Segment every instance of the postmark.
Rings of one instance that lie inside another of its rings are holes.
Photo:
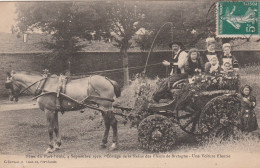
[[[217,10],[216,15],[217,13],[216,33],[217,37],[226,38],[238,38],[236,37],[242,38],[246,38],[254,36],[259,36],[259,2],[255,1],[221,1],[216,4],[217,6]]]

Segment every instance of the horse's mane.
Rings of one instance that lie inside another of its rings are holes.
[[[20,71],[14,71],[15,73],[27,75],[33,75],[31,76],[35,75],[39,75],[41,76],[44,74],[36,71],[30,72],[26,71],[22,71],[18,70]],[[56,74],[52,74],[49,76],[56,77],[58,76]]]
[[[16,73],[28,75],[41,75],[41,73],[34,71],[35,72],[22,71],[18,70],[20,71],[13,71]]]

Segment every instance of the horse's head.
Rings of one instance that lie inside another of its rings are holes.
[[[7,79],[5,83],[6,90],[7,88],[9,91],[9,100],[12,101],[16,101],[17,103],[18,99],[18,98],[21,88],[17,83],[15,80],[14,76],[15,72],[16,71],[11,71],[11,73],[7,72]]]

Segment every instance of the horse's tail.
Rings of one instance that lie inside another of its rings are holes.
[[[120,97],[121,93],[121,89],[119,85],[116,81],[111,80],[111,82],[114,87],[114,91],[117,98]]]
[[[117,82],[110,79],[106,77],[105,78],[113,85],[114,89],[114,92],[117,98],[120,97],[121,93],[121,89],[118,83]]]

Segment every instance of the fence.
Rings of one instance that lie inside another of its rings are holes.
[[[19,70],[33,72],[42,72],[44,68],[50,69],[51,73],[60,74],[60,68],[63,64],[62,63],[63,60],[56,61],[52,61],[52,54],[49,52],[32,52],[30,53],[0,53],[0,92],[0,96],[6,96],[8,93],[4,87],[4,83],[6,79],[6,72],[13,70]],[[73,56],[71,64],[72,70],[72,74],[77,75],[85,75],[90,73],[94,71],[99,71],[115,69],[120,69],[120,70],[103,72],[98,74],[106,76],[114,80],[118,81],[121,86],[123,83],[123,72],[121,69],[122,67],[122,55],[118,52],[80,52]],[[171,51],[156,51],[151,54],[147,65],[154,65],[147,67],[147,75],[150,77],[156,77],[154,76],[164,77],[166,73],[164,67],[158,63],[168,59],[171,55]],[[147,58],[148,52],[129,52],[129,67],[137,67],[135,68],[130,68],[130,78],[134,76],[137,73],[142,72]],[[236,57],[241,66],[248,64],[260,63],[260,50],[248,51],[244,51],[234,51],[233,53]]]

